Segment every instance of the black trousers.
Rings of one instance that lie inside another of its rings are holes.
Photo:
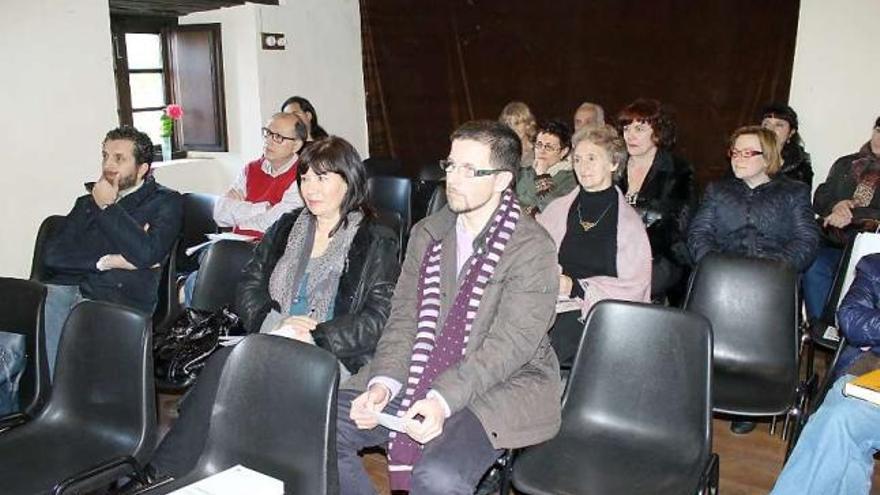
[[[442,434],[424,445],[420,460],[413,468],[410,495],[471,495],[482,477],[503,452],[493,448],[480,422],[470,410],[464,409],[446,419]],[[375,490],[364,468],[358,452],[364,448],[385,445],[388,441],[389,430],[381,426],[368,430],[359,430],[350,418],[351,401],[361,393],[351,390],[340,390],[338,396],[337,435],[337,450],[341,495],[357,495],[376,494]],[[384,411],[393,415],[400,406],[401,396],[387,405]]]

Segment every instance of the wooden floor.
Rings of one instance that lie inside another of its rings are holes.
[[[717,419],[713,421],[714,451],[720,455],[720,492],[725,495],[764,495],[769,492],[782,467],[785,448],[785,444],[779,436],[779,426],[775,436],[769,435],[769,423],[760,423],[754,431],[746,435],[735,435],[729,431],[729,421]],[[382,495],[389,494],[386,470],[387,465],[383,455],[377,453],[364,455],[364,463],[369,474]],[[164,434],[176,417],[176,407],[178,396],[160,395],[160,431]],[[875,469],[873,487],[870,495],[880,495],[880,469]]]

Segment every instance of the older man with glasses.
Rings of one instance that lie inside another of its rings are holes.
[[[262,129],[263,141],[263,156],[247,164],[242,170],[226,194],[216,202],[214,210],[214,220],[220,227],[233,227],[234,232],[259,238],[282,214],[304,206],[296,184],[298,154],[303,148],[307,134],[306,124],[293,113],[276,113]]]
[[[303,148],[308,135],[307,125],[296,114],[279,112],[274,115],[261,130],[263,138],[263,156],[245,165],[228,191],[215,202],[213,214],[216,224],[221,227],[232,227],[234,233],[250,236],[260,240],[264,232],[284,214],[305,206],[296,183],[299,159],[299,153]],[[199,271],[193,271],[187,278],[181,294],[182,303],[189,306]]]

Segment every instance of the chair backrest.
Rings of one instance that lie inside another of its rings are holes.
[[[412,207],[411,203],[412,199],[412,184],[410,179],[402,177],[380,176],[373,176],[368,179],[368,185],[372,205],[381,211],[394,212],[399,213],[402,221],[404,230],[408,233],[411,226],[412,215],[411,214]]]
[[[43,314],[47,288],[37,281],[8,278],[0,278],[0,331],[22,334],[26,338],[27,360],[19,386],[19,405],[22,412],[33,415],[43,406],[49,391],[48,365],[45,348]]]
[[[404,169],[402,161],[396,158],[380,157],[369,157],[363,161],[368,177],[379,176],[400,176],[404,174]]]
[[[684,307],[705,317],[711,322],[714,336],[714,407],[717,412],[748,415],[775,415],[786,411],[794,400],[798,377],[798,277],[796,272],[781,262],[771,260],[740,257],[713,253],[703,259],[693,273]]]
[[[709,322],[703,317],[677,309],[648,304],[608,300],[597,303],[588,315],[584,332],[563,399],[561,435],[580,437],[596,435],[613,436],[618,442],[644,446],[653,445],[660,449],[673,451],[696,462],[705,462],[711,454],[711,430],[712,334]]]
[[[334,356],[320,348],[282,337],[256,334],[245,338],[231,353],[221,375],[212,412],[207,441],[195,471],[207,476],[239,463],[285,482],[285,493],[324,494],[338,492],[335,443],[336,393],[339,378],[338,363]]]
[[[127,451],[132,452],[137,460],[144,461],[154,447],[156,427],[155,389],[153,379],[151,334],[149,317],[133,309],[111,303],[87,300],[75,306],[66,320],[60,341],[53,385],[47,405],[33,422],[57,423],[85,431],[100,432],[101,437],[112,439]]]
[[[205,234],[217,232],[218,227],[213,218],[213,211],[217,196],[209,194],[195,193],[185,193],[183,197],[183,211],[182,240],[178,248],[178,259],[180,263],[180,271],[189,272],[198,268],[198,263],[185,255],[185,249],[207,241]]]
[[[440,183],[436,187],[428,204],[426,216],[429,216],[441,210],[447,204],[447,200],[445,183]]]
[[[48,240],[62,229],[66,221],[66,217],[61,215],[52,215],[43,220],[40,226],[36,237],[34,246],[30,279],[42,282],[46,282],[51,275],[44,265],[46,244]]]
[[[249,242],[230,240],[224,239],[214,243],[209,248],[202,261],[193,291],[191,307],[202,310],[211,311],[218,311],[221,307],[234,304],[236,287],[241,278],[243,269],[252,256],[255,245]]]
[[[162,270],[159,281],[157,302],[152,319],[154,324],[158,328],[162,328],[174,319],[179,309],[177,278],[177,268],[178,250],[182,241],[179,237],[174,243],[168,256],[162,266]]]

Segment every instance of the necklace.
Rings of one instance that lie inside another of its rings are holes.
[[[583,220],[581,210],[581,206],[579,202],[577,209],[579,223],[582,228],[584,232],[588,232],[601,222],[604,217],[610,208],[613,203],[609,203],[597,219],[593,222]]]

